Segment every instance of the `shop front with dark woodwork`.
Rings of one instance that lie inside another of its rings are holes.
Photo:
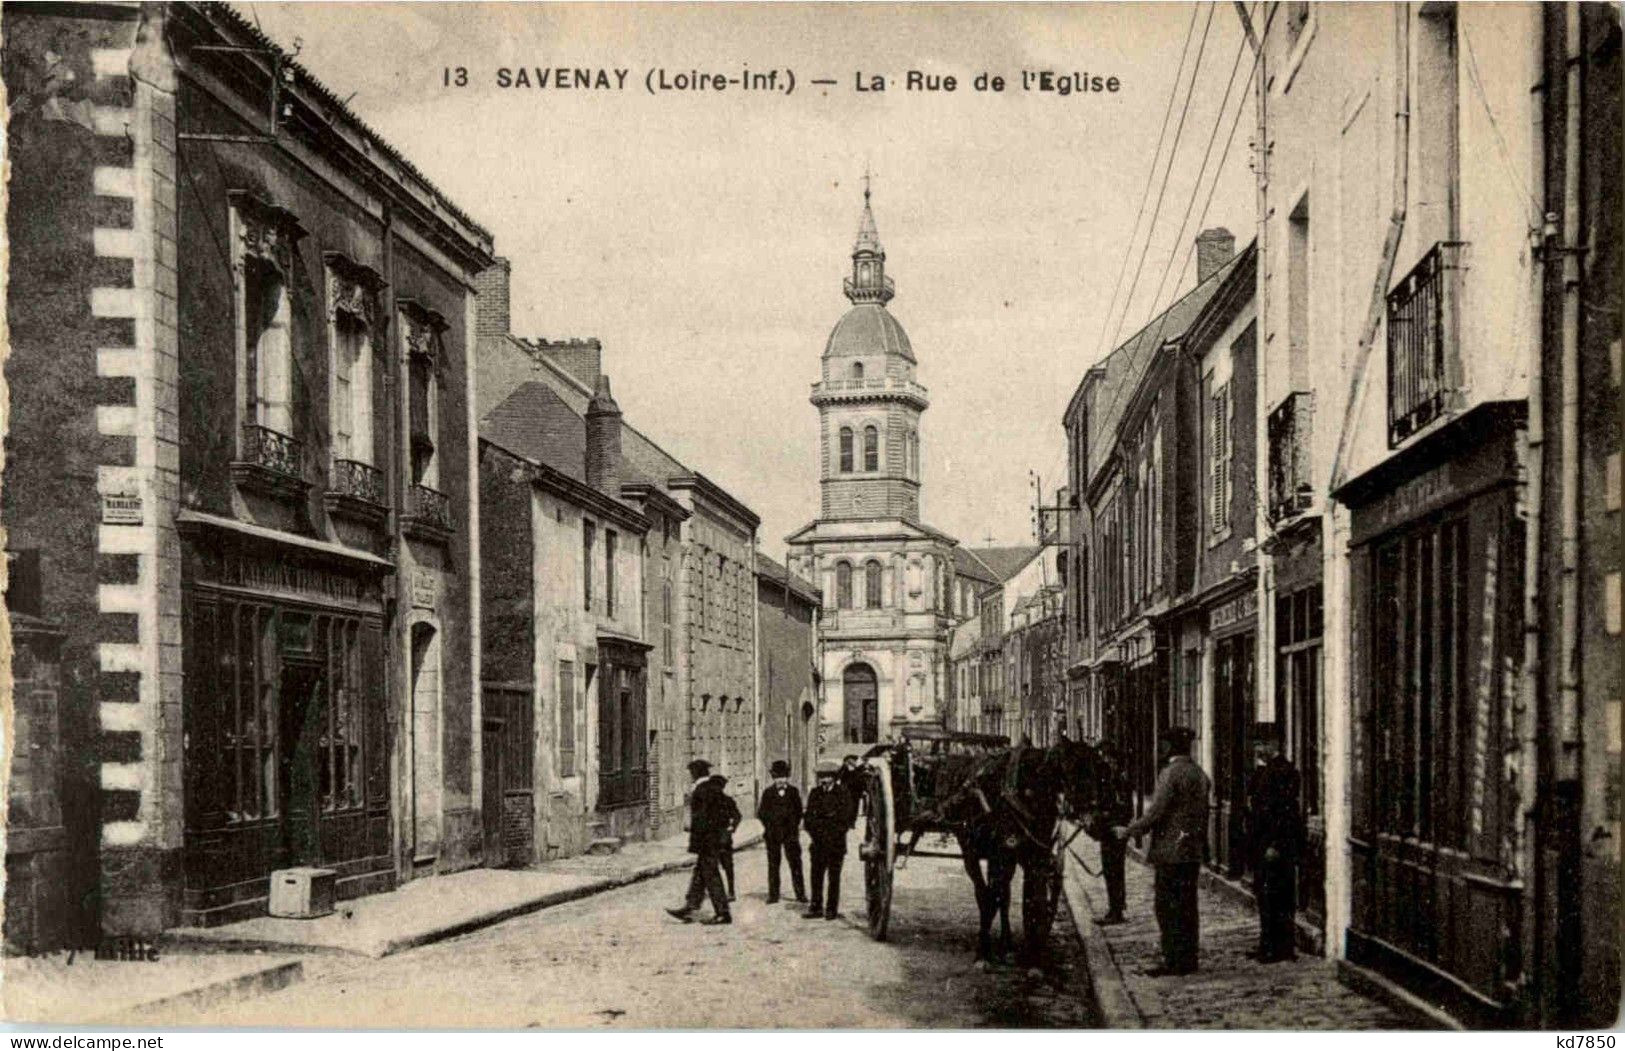
[[[1475,409],[1346,485],[1334,495],[1351,509],[1351,668],[1353,715],[1351,750],[1351,916],[1347,939],[1349,958],[1385,972],[1414,991],[1479,1025],[1506,1024],[1520,994],[1523,920],[1522,833],[1518,728],[1523,644],[1521,615],[1524,545],[1519,496],[1521,406],[1489,404]]]
[[[183,925],[210,926],[265,914],[272,871],[306,865],[334,870],[339,899],[389,889],[395,883],[390,834],[390,738],[383,583],[392,566],[380,558],[320,541],[271,539],[219,520],[182,522],[185,550],[182,598],[186,679]]]

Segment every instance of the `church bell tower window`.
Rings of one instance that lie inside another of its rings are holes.
[[[864,435],[864,470],[872,472],[879,470],[879,441],[877,428],[872,425],[865,428]]]
[[[854,469],[854,435],[850,428],[842,427],[839,434],[839,445],[840,469],[841,473],[851,473]]]

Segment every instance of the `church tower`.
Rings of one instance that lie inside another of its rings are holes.
[[[906,332],[887,307],[896,292],[876,226],[866,175],[863,205],[844,292],[851,305],[827,337],[811,399],[818,412],[820,517],[787,538],[791,570],[820,586],[823,596],[817,655],[822,681],[819,738],[823,755],[858,754],[869,744],[897,737],[905,724],[941,725],[945,694],[949,587],[954,578],[953,539],[921,522],[921,417],[928,404],[926,389],[916,380],[916,358]]]
[[[907,333],[886,307],[895,294],[895,283],[885,272],[886,255],[880,242],[866,185],[857,239],[852,252],[852,275],[843,281],[845,295],[852,305],[830,333],[822,358],[822,381],[814,386],[811,401],[819,409],[821,436],[821,517],[828,519],[896,518],[917,523],[920,516],[920,418],[928,403],[925,388],[915,380],[916,361]]]

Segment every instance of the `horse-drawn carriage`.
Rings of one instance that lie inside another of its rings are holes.
[[[924,837],[935,832],[953,836],[975,890],[981,917],[978,956],[990,956],[989,928],[995,913],[1003,919],[1004,937],[1009,939],[1008,894],[1015,870],[1024,871],[1024,925],[1029,943],[1045,941],[1060,889],[1060,859],[1064,853],[1059,820],[1064,798],[1070,810],[1088,810],[1095,797],[1093,749],[1084,744],[1064,743],[1053,748],[1012,747],[1006,737],[950,731],[932,726],[905,726],[899,741],[875,746],[864,757],[863,799],[865,808],[864,840],[861,846],[869,930],[875,940],[887,938],[895,877]]]

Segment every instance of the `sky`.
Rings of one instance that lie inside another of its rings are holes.
[[[1062,414],[1085,369],[1194,282],[1190,245],[1202,227],[1226,226],[1243,246],[1254,232],[1250,104],[1241,94],[1251,68],[1234,5],[822,5],[254,4],[237,5],[311,71],[495,238],[497,253],[513,261],[513,331],[525,337],[597,337],[625,419],[761,515],[760,546],[770,555],[818,513],[817,412],[808,400],[828,333],[849,306],[841,291],[861,211],[863,171],[872,170],[873,211],[898,293],[889,308],[908,332],[932,403],[922,419],[922,519],[971,545],[1031,543],[1035,477],[1051,495],[1064,474]],[[647,92],[650,71],[739,74],[777,69],[779,91]],[[623,91],[536,88],[537,68],[628,70]],[[1021,90],[1022,70],[1118,78],[1119,90],[1061,93]],[[956,91],[907,91],[909,71],[956,79]],[[499,71],[524,67],[533,86],[499,87]],[[975,90],[979,73],[1004,76],[1004,92]],[[886,91],[854,89],[880,75]]]

